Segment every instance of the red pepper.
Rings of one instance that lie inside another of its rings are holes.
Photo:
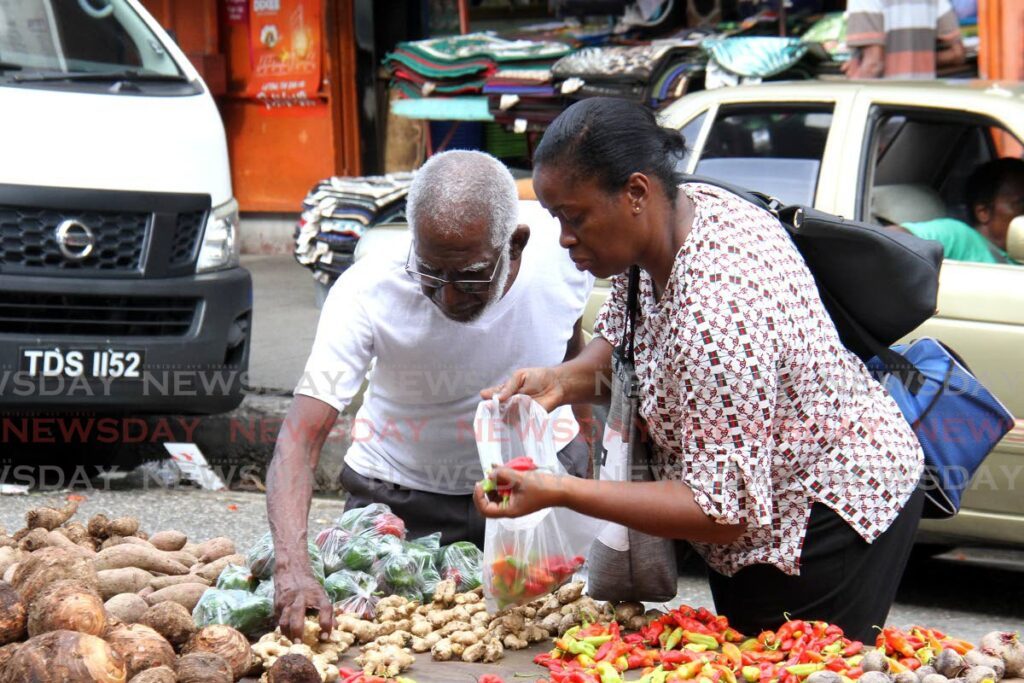
[[[805,623],[801,620],[790,620],[781,626],[776,633],[776,641],[785,641],[790,638],[800,637],[796,634],[798,633],[802,634],[806,629]]]
[[[841,637],[844,635],[843,629],[837,625],[829,625],[826,629],[825,634],[831,636],[836,634]]]
[[[677,625],[685,630],[706,635],[716,635],[704,623],[693,618],[685,617],[679,614],[674,614],[674,619]]]
[[[839,657],[836,657],[829,660],[826,664],[826,668],[832,671],[836,672],[840,672],[844,671],[848,668],[848,664],[844,659]]]
[[[761,632],[757,637],[757,641],[763,646],[770,649],[774,649],[774,647],[779,642],[774,631],[766,631]]]
[[[514,470],[522,472],[536,470],[538,465],[528,456],[520,456],[507,462],[504,466]]]
[[[595,654],[593,658],[596,661],[604,661],[608,655],[616,644],[615,642],[610,640],[599,647]]]
[[[906,658],[903,658],[898,661],[910,670],[913,671],[917,670],[922,665],[920,661],[915,657],[910,657]]]
[[[843,651],[843,657],[851,657],[856,655],[863,650],[863,643],[860,641],[852,641]]]
[[[845,675],[849,678],[856,679],[863,675],[863,671],[862,667],[856,667],[848,670]]]
[[[477,679],[477,683],[506,683],[500,676],[493,674],[486,673],[488,674],[483,674]]]
[[[897,628],[887,627],[883,631],[884,643],[890,648],[893,653],[897,653],[905,657],[914,657],[916,650],[907,642],[905,634]]]

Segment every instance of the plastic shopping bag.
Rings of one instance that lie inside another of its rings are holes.
[[[488,609],[492,611],[523,604],[550,593],[569,581],[585,562],[585,555],[601,522],[564,508],[548,508],[518,518],[487,519],[483,560],[483,583]],[[532,458],[538,469],[568,477],[556,454],[549,414],[538,404],[527,396],[513,396],[504,406],[495,399],[479,403],[474,424],[481,464],[485,475],[495,467],[523,456]]]

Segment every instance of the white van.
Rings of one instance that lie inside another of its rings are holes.
[[[232,193],[225,133],[215,103],[202,79],[170,37],[136,0],[0,0],[0,410],[41,408],[49,410],[84,409],[160,413],[215,413],[238,406],[248,365],[252,298],[251,276],[238,265],[238,207]]]

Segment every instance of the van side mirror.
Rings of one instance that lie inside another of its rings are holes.
[[[1013,260],[1019,263],[1024,263],[1024,216],[1016,216],[1010,223],[1007,235],[1007,253]]]

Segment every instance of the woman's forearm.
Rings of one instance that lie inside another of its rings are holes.
[[[733,543],[745,530],[742,525],[719,524],[696,504],[691,488],[679,481],[627,482],[585,480],[572,477],[558,477],[557,506],[567,507],[585,515],[617,523],[635,530],[659,537],[722,544]]]
[[[555,367],[562,391],[562,404],[608,404],[610,389],[610,371],[612,348],[611,344],[601,337],[594,337],[576,357]]]

